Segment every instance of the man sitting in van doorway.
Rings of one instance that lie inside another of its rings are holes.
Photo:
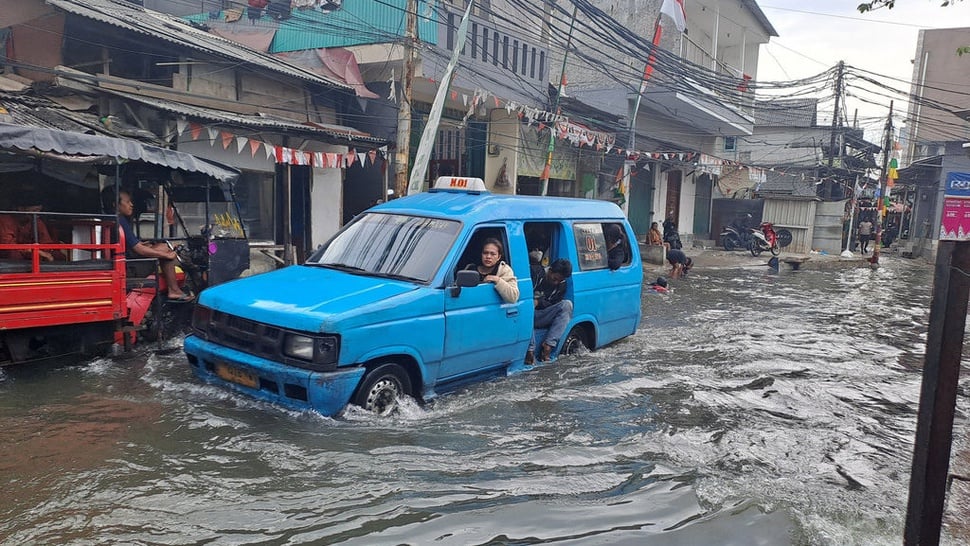
[[[175,270],[177,258],[176,252],[165,242],[148,243],[141,241],[134,231],[131,224],[131,218],[134,213],[134,205],[129,192],[123,189],[119,193],[117,208],[119,224],[125,236],[126,256],[133,258],[158,258],[167,289],[168,301],[183,302],[192,301],[192,297],[184,293],[178,285],[176,272]]]
[[[534,329],[548,328],[542,342],[539,354],[539,361],[548,361],[552,352],[558,345],[572,316],[573,305],[570,300],[564,299],[567,289],[567,279],[571,277],[572,269],[571,261],[564,259],[558,259],[551,264],[545,274],[539,281],[535,287],[534,300],[535,313],[534,318]],[[525,360],[525,364],[533,364],[535,360],[536,333],[534,331]]]

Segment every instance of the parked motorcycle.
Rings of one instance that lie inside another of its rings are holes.
[[[764,222],[757,228],[752,228],[751,233],[752,237],[749,248],[752,256],[757,256],[764,251],[770,251],[773,256],[777,256],[780,252],[781,247],[778,234],[775,230],[773,224],[769,222]],[[789,242],[791,240],[789,235]]]
[[[669,244],[670,249],[682,249],[682,243],[679,237],[679,233],[677,229],[673,227],[665,228],[663,237],[663,241]]]
[[[741,228],[733,224],[724,227],[720,235],[721,246],[727,251],[732,251],[738,249],[744,249],[749,248],[751,237],[751,230]]]

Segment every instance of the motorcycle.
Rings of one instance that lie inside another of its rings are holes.
[[[682,249],[682,243],[679,237],[679,233],[676,229],[664,230],[663,241],[669,244],[670,249]]]
[[[679,233],[674,223],[670,218],[663,223],[664,232],[663,230],[663,242],[668,244],[670,249],[682,249],[682,243],[679,237]]]
[[[749,247],[752,256],[758,256],[762,252],[768,250],[773,256],[777,256],[780,252],[781,247],[778,234],[775,230],[772,223],[768,222],[764,222],[757,228],[751,228],[750,232],[752,237]]]
[[[720,234],[721,246],[727,251],[749,248],[751,236],[751,231],[748,229],[743,229],[733,224],[724,227]]]

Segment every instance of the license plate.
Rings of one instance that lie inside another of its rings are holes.
[[[215,370],[217,376],[226,381],[235,383],[255,389],[258,388],[258,378],[255,374],[233,367],[220,363],[216,363]]]

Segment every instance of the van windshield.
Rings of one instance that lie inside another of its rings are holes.
[[[398,214],[365,213],[307,260],[306,264],[336,268],[360,274],[366,274],[424,282],[430,281],[451,248],[460,228],[460,222],[456,221]]]

